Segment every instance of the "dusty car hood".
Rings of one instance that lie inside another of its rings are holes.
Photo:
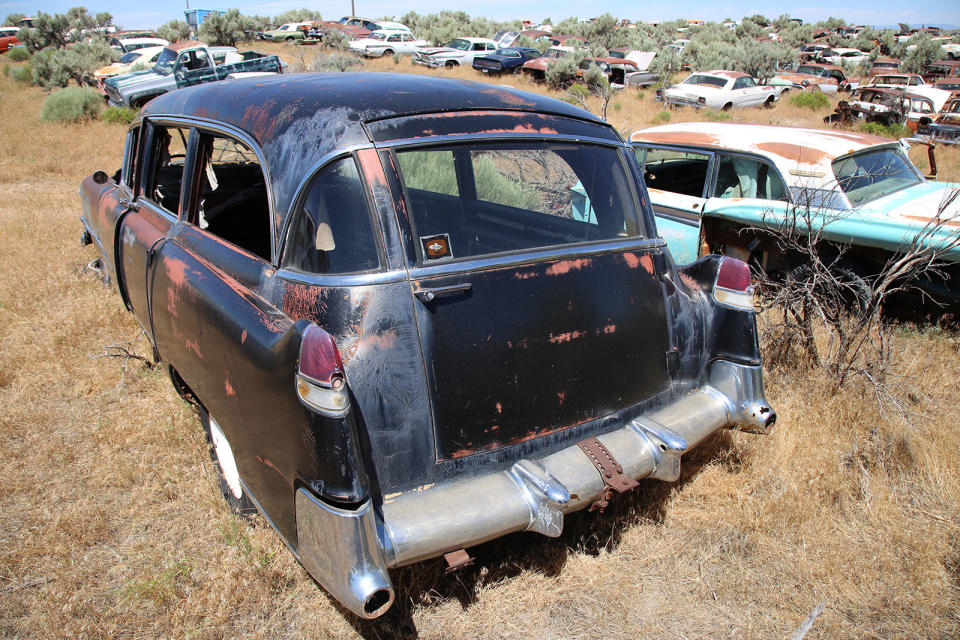
[[[809,84],[837,84],[835,80],[809,74],[797,73],[777,73],[776,77],[782,78],[798,84],[802,84],[805,80]]]
[[[916,223],[925,223],[939,216],[951,227],[960,227],[960,197],[956,197],[960,184],[954,183],[925,182],[894,193],[864,205],[861,209],[862,212],[899,218]]]

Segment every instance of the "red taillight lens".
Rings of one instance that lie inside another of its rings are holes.
[[[349,395],[344,377],[343,364],[338,350],[331,336],[317,325],[311,324],[306,329],[303,334],[295,386],[300,400],[308,407],[327,416],[338,417],[346,415],[350,407]]]
[[[719,304],[741,310],[750,311],[754,310],[753,303],[753,291],[749,266],[744,262],[734,258],[722,257],[713,292],[714,298]]]
[[[744,261],[729,257],[723,257],[721,262],[717,277],[716,286],[736,291],[746,292],[751,284],[751,278],[749,266]]]
[[[343,364],[338,350],[331,336],[317,325],[311,323],[304,332],[301,344],[298,370],[301,375],[321,384],[332,386],[336,378],[343,379]]]

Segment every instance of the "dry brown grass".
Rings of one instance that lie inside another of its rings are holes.
[[[337,638],[412,636],[427,638],[786,638],[819,602],[826,606],[807,638],[956,638],[960,624],[960,337],[935,330],[898,332],[899,373],[914,384],[910,420],[882,414],[855,388],[829,398],[821,372],[767,371],[768,394],[780,414],[779,427],[769,438],[724,431],[688,456],[678,484],[643,481],[640,491],[618,498],[607,515],[579,514],[569,518],[561,539],[521,533],[471,550],[478,563],[458,574],[444,577],[440,560],[395,571],[399,599],[392,613],[377,623],[359,623],[316,587],[261,519],[250,523],[230,515],[220,499],[195,414],[179,399],[164,376],[137,363],[90,356],[137,335],[139,329],[114,292],[101,287],[83,268],[94,252],[79,247],[77,184],[94,169],[114,170],[119,163],[123,128],[96,123],[70,126],[40,122],[41,90],[19,88],[4,77],[0,81],[0,221],[4,230],[0,252],[0,454],[6,461],[0,469],[0,635],[7,637],[227,638],[242,637]],[[649,97],[623,95],[611,116],[622,132],[647,125],[658,108]],[[743,120],[815,125],[819,116],[780,106],[734,114]],[[942,175],[960,179],[960,155],[941,152]],[[427,71],[386,60],[366,64],[382,70]],[[473,70],[461,69],[447,75],[472,78]],[[674,121],[699,115],[673,111]],[[504,80],[528,88],[520,77]]]

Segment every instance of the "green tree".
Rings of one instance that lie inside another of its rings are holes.
[[[235,46],[238,41],[245,39],[245,31],[253,31],[253,23],[248,17],[241,15],[238,9],[231,9],[223,14],[210,14],[204,20],[199,29],[199,39],[211,46]]]
[[[273,18],[273,24],[279,26],[286,23],[295,22],[318,21],[323,20],[321,11],[305,8],[293,9],[285,11]]]
[[[682,59],[674,47],[664,46],[656,55],[650,65],[649,71],[660,75],[660,86],[664,85],[672,75],[680,71],[682,64]]]
[[[182,20],[172,20],[160,26],[157,30],[158,35],[162,38],[167,40],[172,43],[183,40],[187,40],[190,38],[191,28],[189,24]]]
[[[118,54],[103,37],[94,37],[87,40],[82,40],[73,44],[68,48],[49,47],[35,53],[31,60],[34,82],[43,87],[66,87],[72,81],[81,86],[92,76],[94,71],[118,59]]]
[[[82,40],[84,36],[92,31],[101,31],[112,24],[112,15],[105,12],[94,15],[90,14],[85,7],[74,7],[62,14],[49,14],[42,12],[38,13],[32,29],[20,29],[20,36],[26,46],[32,51],[37,51],[49,47],[61,48],[74,41]]]
[[[16,26],[19,21],[28,17],[24,14],[18,13],[12,13],[7,15],[3,22],[2,26]]]
[[[902,60],[901,69],[911,73],[921,73],[929,63],[946,58],[946,54],[940,42],[934,40],[929,33],[921,32],[908,41],[906,53]]]

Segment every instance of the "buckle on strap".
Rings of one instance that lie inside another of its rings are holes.
[[[589,511],[598,511],[602,513],[608,505],[613,491],[623,493],[639,486],[638,482],[623,473],[622,467],[608,450],[596,437],[580,441],[576,444],[587,456],[600,474],[605,486],[600,496],[591,506]]]

